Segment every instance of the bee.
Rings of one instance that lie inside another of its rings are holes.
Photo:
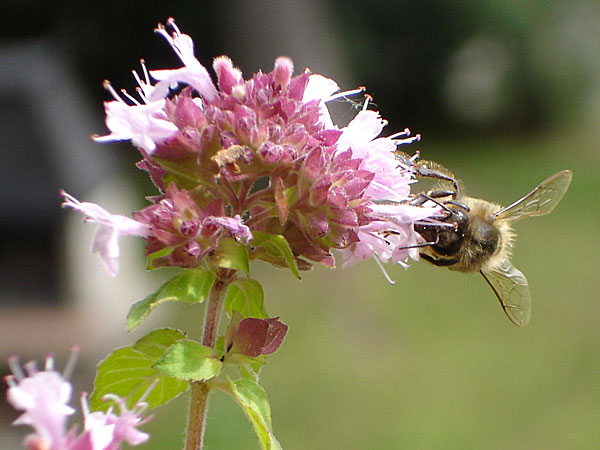
[[[572,178],[572,173],[569,169],[558,172],[543,181],[526,195],[506,207],[484,200],[461,195],[459,183],[450,171],[437,163],[426,161],[415,162],[416,158],[397,152],[401,167],[412,171],[416,176],[437,179],[439,184],[431,190],[415,195],[409,203],[413,205],[422,205],[430,200],[440,207],[442,216],[438,223],[414,224],[415,230],[426,242],[418,244],[420,256],[426,261],[434,265],[462,272],[479,272],[495,294],[508,318],[518,326],[526,326],[531,316],[531,297],[526,276],[510,262],[511,251],[515,235],[511,224],[527,217],[544,215],[550,213],[566,193]]]

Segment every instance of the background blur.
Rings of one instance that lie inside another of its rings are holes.
[[[55,351],[61,368],[70,344],[82,345],[82,358],[77,368],[76,390],[91,390],[94,365],[117,345],[130,345],[151,326],[177,325],[190,311],[179,305],[166,305],[154,313],[154,322],[132,336],[124,332],[124,317],[130,305],[151,292],[166,274],[144,272],[142,243],[123,239],[122,270],[116,279],[109,278],[89,250],[94,227],[80,224],[80,217],[59,208],[58,189],[63,188],[83,200],[97,201],[113,212],[127,213],[144,206],[143,196],[155,193],[143,173],[133,167],[138,152],[128,144],[95,145],[88,140],[91,133],[104,133],[102,79],[132,91],[134,83],[129,71],[144,57],[150,69],[180,66],[167,44],[151,30],[172,15],[182,31],[194,37],[197,57],[206,65],[217,55],[228,54],[247,76],[261,68],[269,72],[276,56],[290,55],[299,73],[303,66],[337,80],[344,90],[364,84],[389,124],[387,135],[408,128],[424,137],[409,149],[448,166],[465,183],[468,194],[508,205],[553,173],[569,167],[575,174],[570,190],[552,216],[520,222],[513,263],[527,274],[534,300],[533,322],[522,330],[510,324],[484,280],[414,262],[409,270],[387,267],[397,284],[390,287],[372,261],[347,270],[315,268],[298,283],[289,273],[261,265],[253,266],[253,276],[263,284],[269,312],[291,326],[284,344],[263,371],[262,382],[270,396],[275,433],[285,449],[600,449],[600,283],[595,264],[600,252],[599,226],[600,4],[592,0],[505,2],[478,0],[450,3],[442,1],[179,1],[169,5],[155,0],[87,2],[44,0],[12,2],[0,1],[4,25],[0,33],[0,257],[0,361],[10,354],[41,360],[47,352]],[[258,449],[251,427],[233,402],[218,392],[211,400],[206,449]],[[181,447],[186,397],[158,410],[147,428],[153,435],[145,449],[175,449]],[[4,403],[0,408],[0,448],[18,448],[27,429],[7,426],[18,415]],[[351,107],[342,104],[342,121],[352,117]],[[197,334],[200,325],[188,321],[186,328]]]

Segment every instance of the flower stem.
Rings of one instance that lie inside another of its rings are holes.
[[[202,450],[206,415],[208,404],[209,387],[206,381],[192,381],[191,385],[190,402],[186,437],[185,450]],[[204,332],[202,344],[210,348],[214,348],[216,340],[220,317],[223,304],[224,296],[227,287],[235,274],[233,270],[220,269],[214,284],[211,290],[206,310],[204,326]]]
[[[191,385],[190,402],[188,416],[188,421],[185,448],[185,450],[201,450],[203,446],[204,431],[206,414],[208,403],[208,397],[209,389],[205,382],[193,381]]]

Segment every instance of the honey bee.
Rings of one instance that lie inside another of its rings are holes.
[[[426,241],[419,245],[420,256],[431,264],[462,272],[479,272],[493,291],[509,319],[518,326],[526,326],[531,316],[531,298],[527,280],[524,274],[511,264],[510,257],[515,234],[511,224],[526,217],[549,214],[564,196],[572,179],[572,173],[569,169],[558,172],[543,181],[526,195],[508,206],[503,207],[488,201],[461,195],[459,184],[451,172],[439,164],[428,161],[415,162],[415,157],[411,158],[400,152],[396,152],[401,165],[418,176],[437,179],[440,183],[434,188],[424,193],[416,194],[409,204],[421,205],[429,201],[436,203],[440,208],[443,216],[438,223],[415,224],[415,229]]]

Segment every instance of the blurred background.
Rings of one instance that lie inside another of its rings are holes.
[[[372,261],[347,270],[316,268],[298,283],[289,273],[261,265],[253,266],[253,276],[263,284],[269,312],[291,326],[286,341],[263,371],[262,382],[270,397],[275,433],[285,449],[600,449],[600,279],[593,265],[599,256],[600,118],[600,4],[592,0],[506,2],[478,1],[261,1],[97,2],[35,0],[18,2],[0,2],[3,17],[0,44],[0,360],[17,353],[26,361],[54,351],[61,368],[71,344],[81,344],[82,356],[76,371],[75,390],[91,390],[95,364],[116,346],[130,345],[153,326],[181,326],[197,336],[201,324],[189,322],[190,309],[180,305],[162,305],[147,326],[130,336],[123,330],[128,307],[154,289],[169,274],[144,272],[142,242],[122,239],[121,273],[113,280],[104,273],[98,258],[89,251],[94,227],[82,225],[79,216],[60,209],[58,191],[61,187],[83,200],[99,202],[112,212],[126,214],[144,206],[143,196],[155,192],[143,173],[132,166],[139,154],[128,144],[93,145],[89,134],[105,132],[102,103],[109,96],[101,87],[104,78],[132,92],[135,85],[130,73],[144,57],[150,69],[176,67],[180,64],[166,43],[151,30],[172,15],[181,29],[195,39],[197,58],[208,67],[214,55],[228,54],[247,76],[260,69],[269,72],[277,55],[291,56],[298,71],[305,67],[337,80],[344,90],[364,84],[388,124],[388,135],[408,128],[424,137],[409,149],[449,167],[464,182],[468,194],[509,205],[551,174],[568,167],[575,172],[570,190],[552,215],[519,223],[513,263],[528,276],[534,301],[533,321],[523,330],[510,324],[483,279],[412,262],[410,269],[387,267],[397,285],[390,286]],[[230,399],[218,393],[211,399],[206,440],[206,449],[258,449],[251,426]],[[174,403],[156,410],[154,420],[145,427],[153,436],[141,449],[181,449],[187,399],[184,395]],[[19,448],[27,429],[8,426],[18,415],[4,401],[0,407],[0,448]],[[349,120],[354,112],[343,103],[340,120]]]

